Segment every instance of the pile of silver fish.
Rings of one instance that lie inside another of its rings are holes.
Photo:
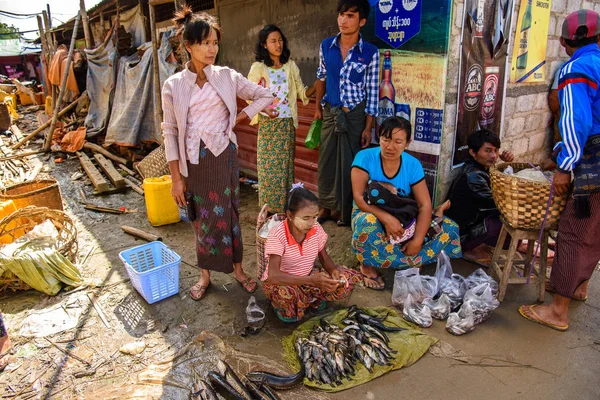
[[[389,339],[386,332],[396,332],[404,330],[403,328],[392,327],[384,325],[383,321],[388,317],[376,318],[355,306],[351,306],[342,323],[346,326],[342,328],[323,319],[313,329],[308,337],[299,337],[294,344],[302,367],[308,379],[317,383],[335,386],[341,385],[344,378],[350,380],[355,373],[355,365],[359,360],[372,374],[374,365],[390,365],[396,351],[389,347]]]
[[[266,380],[261,380],[253,381],[250,373],[242,380],[226,362],[219,360],[217,364],[217,370],[210,371],[207,376],[208,381],[204,379],[199,379],[197,384],[195,384],[191,398],[198,400],[218,400],[224,398],[230,400],[281,400],[272,387],[266,384]],[[299,380],[296,384],[302,381],[303,373]]]

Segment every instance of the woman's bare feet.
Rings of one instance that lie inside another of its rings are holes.
[[[579,285],[575,291],[571,299],[579,301],[586,301],[588,296],[588,290],[589,280],[586,280]],[[546,290],[550,293],[555,293],[555,289],[551,286],[549,281],[546,281],[545,286]]]
[[[442,217],[444,216],[444,212],[448,210],[450,208],[451,204],[450,200],[447,200],[434,209],[434,215],[439,216],[437,217]]]
[[[524,305],[519,308],[519,311],[522,316],[529,320],[556,330],[563,331],[568,330],[568,320],[567,315],[561,313],[557,313],[552,304],[548,305]]]

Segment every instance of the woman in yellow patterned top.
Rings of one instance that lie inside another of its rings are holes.
[[[280,114],[277,118],[271,119],[260,114],[252,120],[251,125],[259,123],[257,149],[257,167],[259,182],[259,205],[268,204],[269,213],[280,213],[284,212],[288,192],[294,182],[295,131],[298,126],[298,118],[297,99],[300,99],[305,106],[315,91],[314,84],[310,89],[303,85],[298,67],[290,57],[290,51],[287,44],[287,39],[276,25],[266,25],[259,33],[255,54],[256,62],[252,65],[248,76],[249,80],[270,89],[275,99],[272,105]]]

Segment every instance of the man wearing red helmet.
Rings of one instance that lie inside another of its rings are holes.
[[[554,164],[557,168],[554,180],[555,192],[559,195],[570,193],[567,204],[561,216],[559,224],[556,253],[547,290],[554,293],[553,302],[547,305],[529,305],[518,308],[521,315],[530,320],[560,331],[568,330],[568,309],[571,299],[586,301],[589,280],[600,259],[600,246],[597,241],[600,236],[600,50],[600,16],[595,11],[582,9],[567,16],[563,24],[560,42],[571,59],[561,68],[558,88],[561,113],[559,128],[562,140],[556,146]]]

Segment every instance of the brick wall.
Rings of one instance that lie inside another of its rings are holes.
[[[503,125],[502,148],[514,152],[517,161],[540,162],[546,157],[550,149],[552,137],[551,116],[547,103],[547,93],[555,73],[568,58],[559,41],[563,20],[568,14],[581,8],[593,9],[600,13],[600,1],[580,0],[552,0],[552,5],[548,36],[547,55],[547,81],[540,84],[508,84],[505,100]],[[442,141],[442,154],[440,158],[441,165],[439,171],[451,171],[452,154],[454,142],[459,64],[459,56],[449,59],[446,93],[445,126]],[[450,47],[450,55],[460,55],[460,43],[464,6],[464,0],[454,0],[453,19]],[[445,195],[453,176],[452,172],[440,174],[437,199],[438,203]],[[522,0],[514,0],[513,30],[509,47],[509,67],[511,61],[518,15]]]

